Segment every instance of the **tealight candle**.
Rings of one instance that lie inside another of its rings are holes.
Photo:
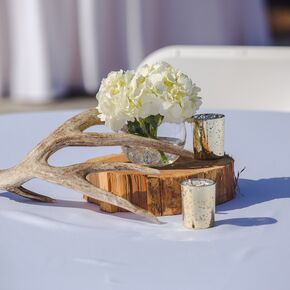
[[[220,158],[224,156],[224,115],[220,114],[198,114],[193,117],[193,146],[194,154],[196,159],[215,159]]]
[[[213,227],[214,223],[215,209],[216,183],[213,180],[205,179],[194,178],[186,180],[181,183],[182,201],[183,224],[186,228],[195,229],[204,229],[208,228]]]

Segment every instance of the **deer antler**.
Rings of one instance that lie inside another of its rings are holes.
[[[149,219],[154,222],[158,223],[158,219],[152,214],[134,205],[128,201],[113,194],[96,187],[87,181],[86,177],[89,173],[94,172],[121,170],[133,170],[151,174],[158,173],[158,170],[153,169],[133,164],[125,163],[104,163],[100,162],[90,163],[81,163],[73,165],[61,167],[57,167],[49,165],[48,160],[51,155],[63,147],[72,146],[113,146],[120,145],[143,146],[150,147],[184,157],[193,158],[193,153],[175,146],[160,141],[128,134],[120,133],[97,133],[83,132],[88,128],[94,125],[100,125],[104,123],[97,117],[98,113],[95,109],[90,109],[71,118],[40,143],[17,165],[8,169],[0,170],[0,189],[14,193],[30,199],[45,202],[51,202],[54,200],[49,197],[35,193],[23,187],[23,184],[32,179],[37,178],[75,190],[95,199],[112,204]]]

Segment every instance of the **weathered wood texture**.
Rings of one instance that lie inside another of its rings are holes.
[[[216,181],[217,187],[216,203],[219,204],[234,198],[235,188],[234,161],[229,155],[217,160],[205,160],[201,161],[185,158],[181,158],[175,163],[161,169],[159,174],[152,175],[138,172],[126,171],[93,173],[87,176],[88,181],[98,187],[111,192],[152,213],[157,216],[166,215],[173,215],[181,213],[181,191],[180,182],[188,178],[194,177],[211,179]],[[92,159],[87,162],[94,162],[129,162],[124,154],[113,154]],[[123,209],[103,202],[98,202],[93,198],[85,196],[88,201],[99,204],[101,209],[107,212],[125,211]]]
[[[145,217],[153,222],[160,222],[153,214],[110,192],[94,186],[86,180],[86,176],[93,172],[97,172],[121,170],[131,170],[154,174],[160,171],[133,164],[116,162],[104,163],[105,162],[82,163],[59,167],[51,166],[48,162],[49,157],[62,148],[70,146],[120,146],[124,145],[137,146],[144,146],[171,153],[191,159],[193,158],[193,153],[173,145],[157,140],[121,133],[94,133],[84,131],[88,128],[95,125],[103,125],[103,123],[98,117],[98,111],[94,108],[77,115],[68,120],[35,147],[20,163],[13,167],[8,169],[0,170],[0,190],[8,191],[36,201],[49,202],[54,202],[51,198],[31,191],[22,186],[31,179],[37,178],[51,182],[85,194],[91,198],[123,208],[136,214]]]

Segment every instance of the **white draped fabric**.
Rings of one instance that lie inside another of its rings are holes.
[[[263,1],[257,0],[145,0],[7,0],[0,0],[0,96],[7,95],[18,101],[41,102],[49,101],[56,96],[60,96],[74,89],[80,89],[90,93],[96,92],[100,81],[110,70],[133,68],[138,65],[147,54],[163,46],[175,44],[207,44],[224,45],[245,44],[262,45],[269,44],[269,38]]]
[[[34,180],[25,185],[28,189],[57,199],[53,204],[31,202],[7,192],[0,192],[0,290],[197,290],[289,290],[290,280],[289,270],[290,252],[290,178],[289,153],[290,135],[287,130],[290,119],[290,113],[235,111],[222,110],[226,117],[225,129],[226,135],[225,150],[234,157],[236,173],[246,167],[240,178],[236,198],[229,202],[216,206],[215,227],[210,229],[193,231],[183,228],[181,215],[160,217],[161,225],[152,224],[129,213],[106,214],[99,211],[98,207],[84,201],[81,194],[40,180]],[[76,111],[4,115],[0,117],[1,154],[0,163],[1,169],[15,165],[30,149],[59,125],[77,112]],[[84,147],[62,150],[52,157],[49,164],[61,166],[83,161],[98,155],[117,153],[120,149],[116,147],[105,147],[93,148]],[[191,149],[192,130],[188,130],[188,142],[185,148]],[[103,125],[92,129],[96,132],[110,132]],[[27,139],[27,127],[31,134]]]

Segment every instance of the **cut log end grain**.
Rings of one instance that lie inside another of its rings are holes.
[[[226,155],[222,158],[217,160],[191,160],[183,158],[179,158],[175,163],[160,169],[160,174],[153,175],[128,171],[121,171],[94,173],[87,176],[87,180],[94,185],[100,188],[113,193],[152,213],[157,216],[181,214],[182,210],[181,203],[181,188],[180,183],[184,180],[190,178],[206,178],[216,181],[216,203],[219,204],[230,200],[234,197],[235,189],[234,161],[231,157]],[[129,162],[124,154],[113,154],[94,158],[87,162]],[[125,210],[103,202],[99,202],[93,198],[84,196],[87,201],[99,204],[101,209],[107,212],[116,212]]]

